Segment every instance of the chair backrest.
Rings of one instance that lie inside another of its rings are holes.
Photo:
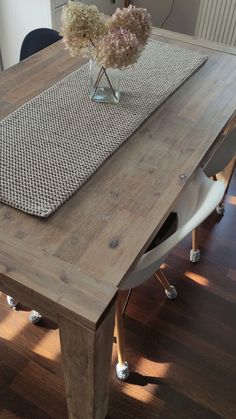
[[[227,165],[232,159],[236,153],[236,126],[231,132],[225,136],[213,155],[206,164],[203,169],[205,174],[209,177],[215,175],[224,169]]]
[[[144,254],[140,259],[130,274],[119,286],[120,289],[131,289],[141,284],[158,270],[171,250],[186,236],[195,228],[201,224],[211,213],[223,198],[226,186],[220,181],[213,181],[209,178],[224,169],[236,153],[236,127],[229,134],[225,136],[215,152],[203,169],[198,169],[194,174],[192,178],[185,187],[173,211],[177,213],[178,219],[178,225],[177,230],[158,246]]]
[[[213,181],[206,176],[200,167],[194,174],[191,180],[188,182],[179,199],[174,210],[177,214],[178,218],[178,226],[175,232],[158,246],[143,255],[130,274],[119,286],[120,289],[131,289],[141,284],[157,271],[166,258],[170,251],[185,237],[195,228],[203,222],[214,210],[224,196],[225,186],[223,182],[219,181]]]
[[[47,28],[38,28],[28,33],[24,39],[22,43],[20,54],[20,61],[21,61],[36,53],[41,50],[58,41],[62,38],[57,31]]]

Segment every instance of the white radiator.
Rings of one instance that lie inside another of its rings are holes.
[[[195,35],[196,37],[223,43],[234,46],[236,45],[236,0],[201,0],[197,22],[196,27]]]

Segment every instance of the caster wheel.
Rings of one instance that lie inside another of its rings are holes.
[[[34,324],[38,323],[42,319],[42,315],[36,311],[34,310],[32,310],[29,317],[29,321]]]
[[[15,300],[14,299],[13,297],[9,296],[7,296],[7,302],[10,308],[11,308],[15,310],[16,310],[16,308],[18,304],[19,303]]]
[[[199,248],[198,250],[193,250],[193,248],[190,252],[190,261],[193,263],[197,263],[200,259],[200,252]]]
[[[122,380],[126,380],[128,378],[129,374],[129,367],[127,362],[126,362],[122,365],[121,365],[118,363],[117,362],[116,369],[116,374],[118,379]]]
[[[216,208],[216,211],[218,215],[222,215],[223,216],[225,212],[225,208],[223,204],[219,204]]]
[[[174,286],[171,285],[171,291],[165,290],[165,293],[167,297],[171,300],[177,299],[176,298],[177,296],[177,292]]]

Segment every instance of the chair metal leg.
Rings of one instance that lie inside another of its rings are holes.
[[[192,231],[192,248],[190,252],[190,261],[194,263],[198,262],[200,259],[200,250],[198,248],[198,238],[199,232],[198,228],[197,228]]]
[[[30,313],[29,317],[29,321],[34,324],[39,323],[41,321],[42,317],[42,315],[38,312],[34,310],[33,309]]]
[[[13,297],[9,296],[7,296],[7,302],[10,308],[11,308],[15,310],[18,304],[18,300],[17,302]]]
[[[174,300],[177,296],[177,292],[174,286],[170,284],[166,276],[162,270],[160,268],[155,274],[156,277],[164,288],[166,294],[169,299]]]
[[[32,310],[29,316],[29,321],[34,324],[38,323],[42,319],[42,315],[38,312],[34,310]],[[16,310],[18,303],[13,297],[9,296],[7,296],[7,302],[10,308]]]
[[[216,210],[217,214],[223,216],[225,212],[225,208],[223,202],[221,202],[218,206],[217,204]]]
[[[119,292],[117,301],[116,314],[115,322],[116,324],[116,332],[117,344],[118,358],[118,362],[116,366],[116,373],[118,378],[122,380],[124,380],[128,378],[129,374],[129,369],[128,364],[125,360],[124,334],[123,318],[122,311],[123,311],[122,296],[121,292]]]

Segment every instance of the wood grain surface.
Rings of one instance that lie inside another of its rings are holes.
[[[57,320],[61,329],[61,340],[64,353],[64,370],[67,383],[67,400],[70,419],[80,419],[79,405],[84,419],[103,419],[108,396],[107,391],[110,360],[109,350],[102,354],[105,338],[110,342],[112,338],[111,324],[114,320],[114,306],[118,287],[159,230],[191,176],[204,157],[214,147],[236,109],[236,58],[231,49],[222,51],[203,41],[203,46],[189,37],[178,39],[173,35],[158,31],[154,38],[188,48],[195,49],[208,55],[208,62],[182,86],[146,121],[120,150],[91,178],[89,182],[52,216],[45,220],[26,214],[0,203],[0,289],[19,298],[23,304],[31,305],[52,320]],[[4,117],[31,98],[56,82],[83,63],[81,59],[71,59],[60,42],[0,74],[0,117]],[[74,353],[74,375],[70,375],[71,365],[67,351],[67,340],[82,353],[88,352],[87,361],[92,367],[86,372],[85,381],[88,391],[81,397],[75,388],[80,366]],[[98,376],[99,367],[105,370],[103,391],[100,390]],[[83,336],[84,343],[71,336]],[[27,410],[32,417],[32,405]],[[205,380],[201,376],[200,387]],[[93,345],[89,344],[92,335]],[[29,385],[31,394],[34,389]]]
[[[155,38],[190,48],[196,48],[209,56],[208,62],[194,75],[159,109],[150,118],[130,139],[72,199],[47,220],[41,220],[4,205],[0,205],[0,230],[2,235],[18,240],[35,250],[60,259],[79,268],[83,272],[103,283],[110,284],[116,288],[148,245],[169,213],[185,184],[226,125],[235,109],[236,101],[236,57],[231,54],[188,44],[189,36],[180,41],[166,36],[160,38],[160,30]],[[42,51],[31,58],[8,70],[0,76],[1,117],[5,116],[27,100],[46,88],[81,64],[81,60],[71,59],[60,42]],[[47,288],[43,291],[47,296]]]
[[[236,381],[236,335],[235,331],[236,279],[236,239],[234,226],[236,225],[236,172],[225,199],[225,215],[222,219],[216,213],[212,214],[200,229],[201,262],[197,264],[191,264],[188,259],[191,236],[175,248],[166,262],[165,272],[178,291],[178,298],[174,301],[167,300],[161,286],[154,277],[133,292],[124,320],[125,326],[126,358],[129,363],[131,371],[130,379],[125,383],[118,381],[115,376],[114,365],[117,360],[117,345],[113,343],[113,363],[111,373],[112,381],[107,419],[223,419],[232,419],[236,417],[235,389]],[[17,311],[11,311],[7,306],[5,296],[0,295],[0,351],[1,355],[0,370],[0,419],[67,419],[65,392],[60,351],[59,335],[57,327],[44,318],[41,326],[34,326],[28,323],[28,309],[22,307]]]

